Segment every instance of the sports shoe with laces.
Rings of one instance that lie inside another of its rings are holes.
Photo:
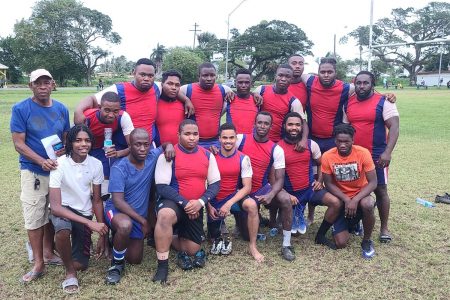
[[[219,237],[214,240],[211,248],[210,253],[214,255],[219,255],[221,252],[222,247],[223,243],[223,239]]]
[[[225,236],[223,240],[223,242],[221,246],[221,251],[219,252],[223,255],[229,255],[232,251],[232,242],[229,236]]]
[[[371,259],[375,255],[375,251],[374,247],[373,242],[372,240],[363,240],[361,244],[362,251],[362,255],[364,259]]]
[[[363,236],[364,232],[362,222],[362,220],[361,220],[351,228],[349,228],[349,233],[353,234],[357,236]]]
[[[282,257],[286,260],[288,261],[292,261],[295,260],[295,252],[293,246],[283,246],[281,250]]]
[[[438,195],[436,195],[435,200],[436,203],[441,203],[450,204],[450,194],[446,193],[442,196]]]
[[[190,270],[193,268],[193,264],[192,260],[187,253],[183,251],[184,252],[178,252],[177,257],[177,265],[183,270]]]
[[[206,254],[204,250],[202,249],[201,249],[195,253],[193,262],[193,266],[198,268],[202,268],[205,266],[206,262]]]
[[[108,269],[106,279],[105,277],[105,282],[108,284],[114,285],[120,282],[122,275],[125,269],[125,262],[121,263],[122,264],[117,264],[113,262],[111,263],[111,267]]]

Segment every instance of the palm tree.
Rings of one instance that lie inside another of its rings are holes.
[[[164,55],[167,53],[167,50],[164,45],[159,45],[161,44],[157,43],[157,47],[155,48],[150,56],[150,60],[151,59],[155,62],[156,66],[156,72],[157,74],[161,73],[162,69],[162,64]]]

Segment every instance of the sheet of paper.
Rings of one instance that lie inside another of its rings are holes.
[[[47,137],[43,139],[41,139],[41,141],[44,147],[49,158],[52,159],[56,160],[57,158],[57,157],[53,148],[53,145],[55,145],[61,142],[61,140],[56,134]]]

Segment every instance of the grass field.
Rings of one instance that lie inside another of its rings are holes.
[[[170,266],[169,285],[164,287],[150,282],[156,267],[155,249],[146,247],[143,265],[127,267],[126,275],[118,286],[105,286],[104,281],[105,272],[109,264],[107,260],[93,261],[87,271],[78,274],[81,290],[77,297],[84,299],[120,298],[125,299],[149,298],[158,299],[224,298],[239,299],[294,299],[450,299],[450,205],[438,204],[436,208],[426,208],[414,203],[417,196],[433,201],[435,195],[450,191],[450,90],[425,90],[405,89],[396,91],[401,119],[400,137],[391,163],[389,188],[392,201],[391,208],[390,229],[394,239],[390,245],[381,245],[378,241],[379,223],[378,216],[374,234],[376,257],[370,261],[364,261],[360,256],[360,237],[352,237],[348,248],[337,251],[328,250],[313,243],[313,238],[319,226],[324,210],[320,208],[316,210],[316,221],[303,236],[293,238],[297,258],[292,264],[282,260],[279,254],[281,242],[281,235],[258,244],[267,261],[263,264],[257,265],[246,252],[246,243],[235,239],[233,254],[228,257],[210,257],[206,268],[186,273],[176,268],[172,252]],[[26,287],[19,283],[19,277],[30,269],[27,259],[24,245],[27,238],[23,225],[22,212],[19,198],[20,186],[17,154],[12,144],[9,129],[10,112],[12,104],[30,95],[28,90],[0,90],[0,159],[1,163],[0,182],[2,189],[0,197],[0,298],[61,298],[65,296],[60,287],[64,274],[63,267],[48,267],[46,276]],[[95,89],[61,89],[53,93],[53,97],[65,103],[72,112],[77,102]]]

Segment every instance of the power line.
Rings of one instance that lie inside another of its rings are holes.
[[[196,28],[199,27],[199,24],[196,23],[192,26],[194,26],[194,29],[193,30],[189,30],[189,31],[193,31],[194,33],[193,48],[194,50],[195,48],[195,44],[197,33],[197,32],[201,32],[202,31]]]

